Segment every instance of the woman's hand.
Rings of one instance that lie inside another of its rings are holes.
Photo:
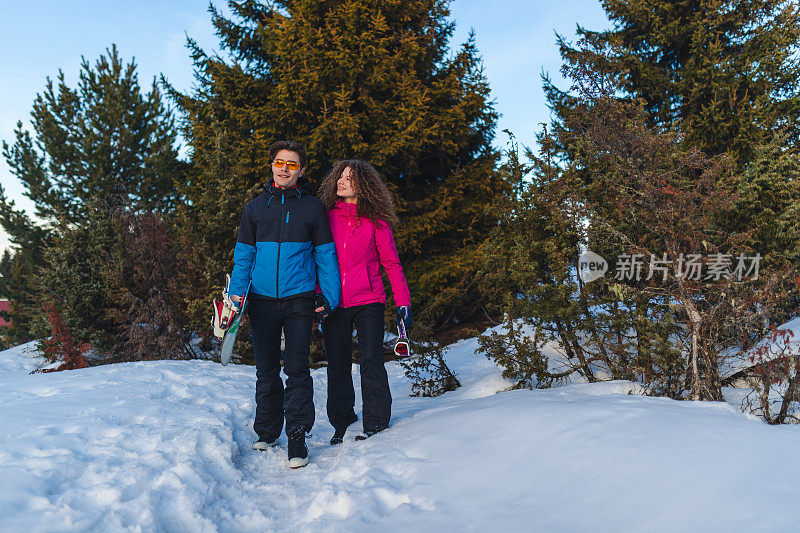
[[[396,312],[396,317],[398,324],[401,319],[404,323],[406,330],[410,330],[412,323],[412,315],[411,311],[410,306],[398,306]]]

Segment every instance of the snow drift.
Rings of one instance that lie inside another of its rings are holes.
[[[387,364],[394,398],[392,427],[365,442],[354,442],[356,424],[340,447],[326,445],[332,430],[325,417],[326,370],[313,371],[317,423],[309,440],[311,464],[295,472],[287,468],[285,435],[275,450],[252,452],[255,368],[236,365],[225,367],[209,361],[166,361],[118,364],[50,374],[28,374],[43,363],[28,345],[0,353],[0,531],[148,530],[153,531],[371,530],[376,529],[429,531],[490,529],[562,531],[797,530],[800,523],[794,508],[800,496],[799,427],[771,427],[723,403],[698,403],[629,395],[637,387],[629,381],[571,385],[542,391],[510,390],[495,366],[475,353],[475,339],[453,344],[446,357],[464,386],[439,398],[410,398],[410,384],[395,363]]]

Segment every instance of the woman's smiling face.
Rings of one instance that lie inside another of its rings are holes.
[[[341,176],[337,182],[337,196],[341,197],[346,202],[355,204],[357,195],[351,179],[352,171],[350,167],[346,167],[342,172]]]

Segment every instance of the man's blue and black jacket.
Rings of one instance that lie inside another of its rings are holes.
[[[309,193],[309,181],[301,176],[296,187],[285,190],[275,186],[272,180],[265,186],[266,192],[250,202],[244,208],[234,253],[234,266],[228,290],[230,295],[243,295],[250,284],[249,299],[281,299],[314,293],[318,282],[331,311],[339,305],[341,290],[338,263],[326,210],[323,204]]]

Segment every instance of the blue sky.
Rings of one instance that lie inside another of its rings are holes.
[[[186,34],[195,39],[208,51],[217,47],[205,0],[111,2],[96,0],[72,1],[0,0],[0,121],[0,138],[12,144],[15,124],[19,120],[27,123],[34,96],[43,90],[47,76],[55,78],[59,69],[63,70],[69,84],[74,86],[82,56],[92,62],[115,42],[125,62],[135,57],[141,85],[148,86],[155,75],[162,73],[179,89],[186,90],[193,84],[192,65],[185,46]],[[560,60],[555,43],[555,31],[572,38],[577,23],[592,29],[602,29],[609,24],[598,0],[563,0],[559,2],[536,0],[454,0],[451,4],[451,17],[457,23],[452,45],[463,43],[471,27],[475,30],[478,49],[481,53],[497,109],[501,114],[494,143],[501,148],[508,141],[503,129],[510,129],[523,144],[533,146],[534,133],[549,117],[541,87],[540,75],[543,70],[559,81]],[[18,206],[32,212],[32,204],[23,194],[22,185],[11,172],[4,158],[0,158],[0,183]],[[0,236],[0,251],[9,245],[4,231]],[[225,2],[214,1],[214,5],[224,10]]]

